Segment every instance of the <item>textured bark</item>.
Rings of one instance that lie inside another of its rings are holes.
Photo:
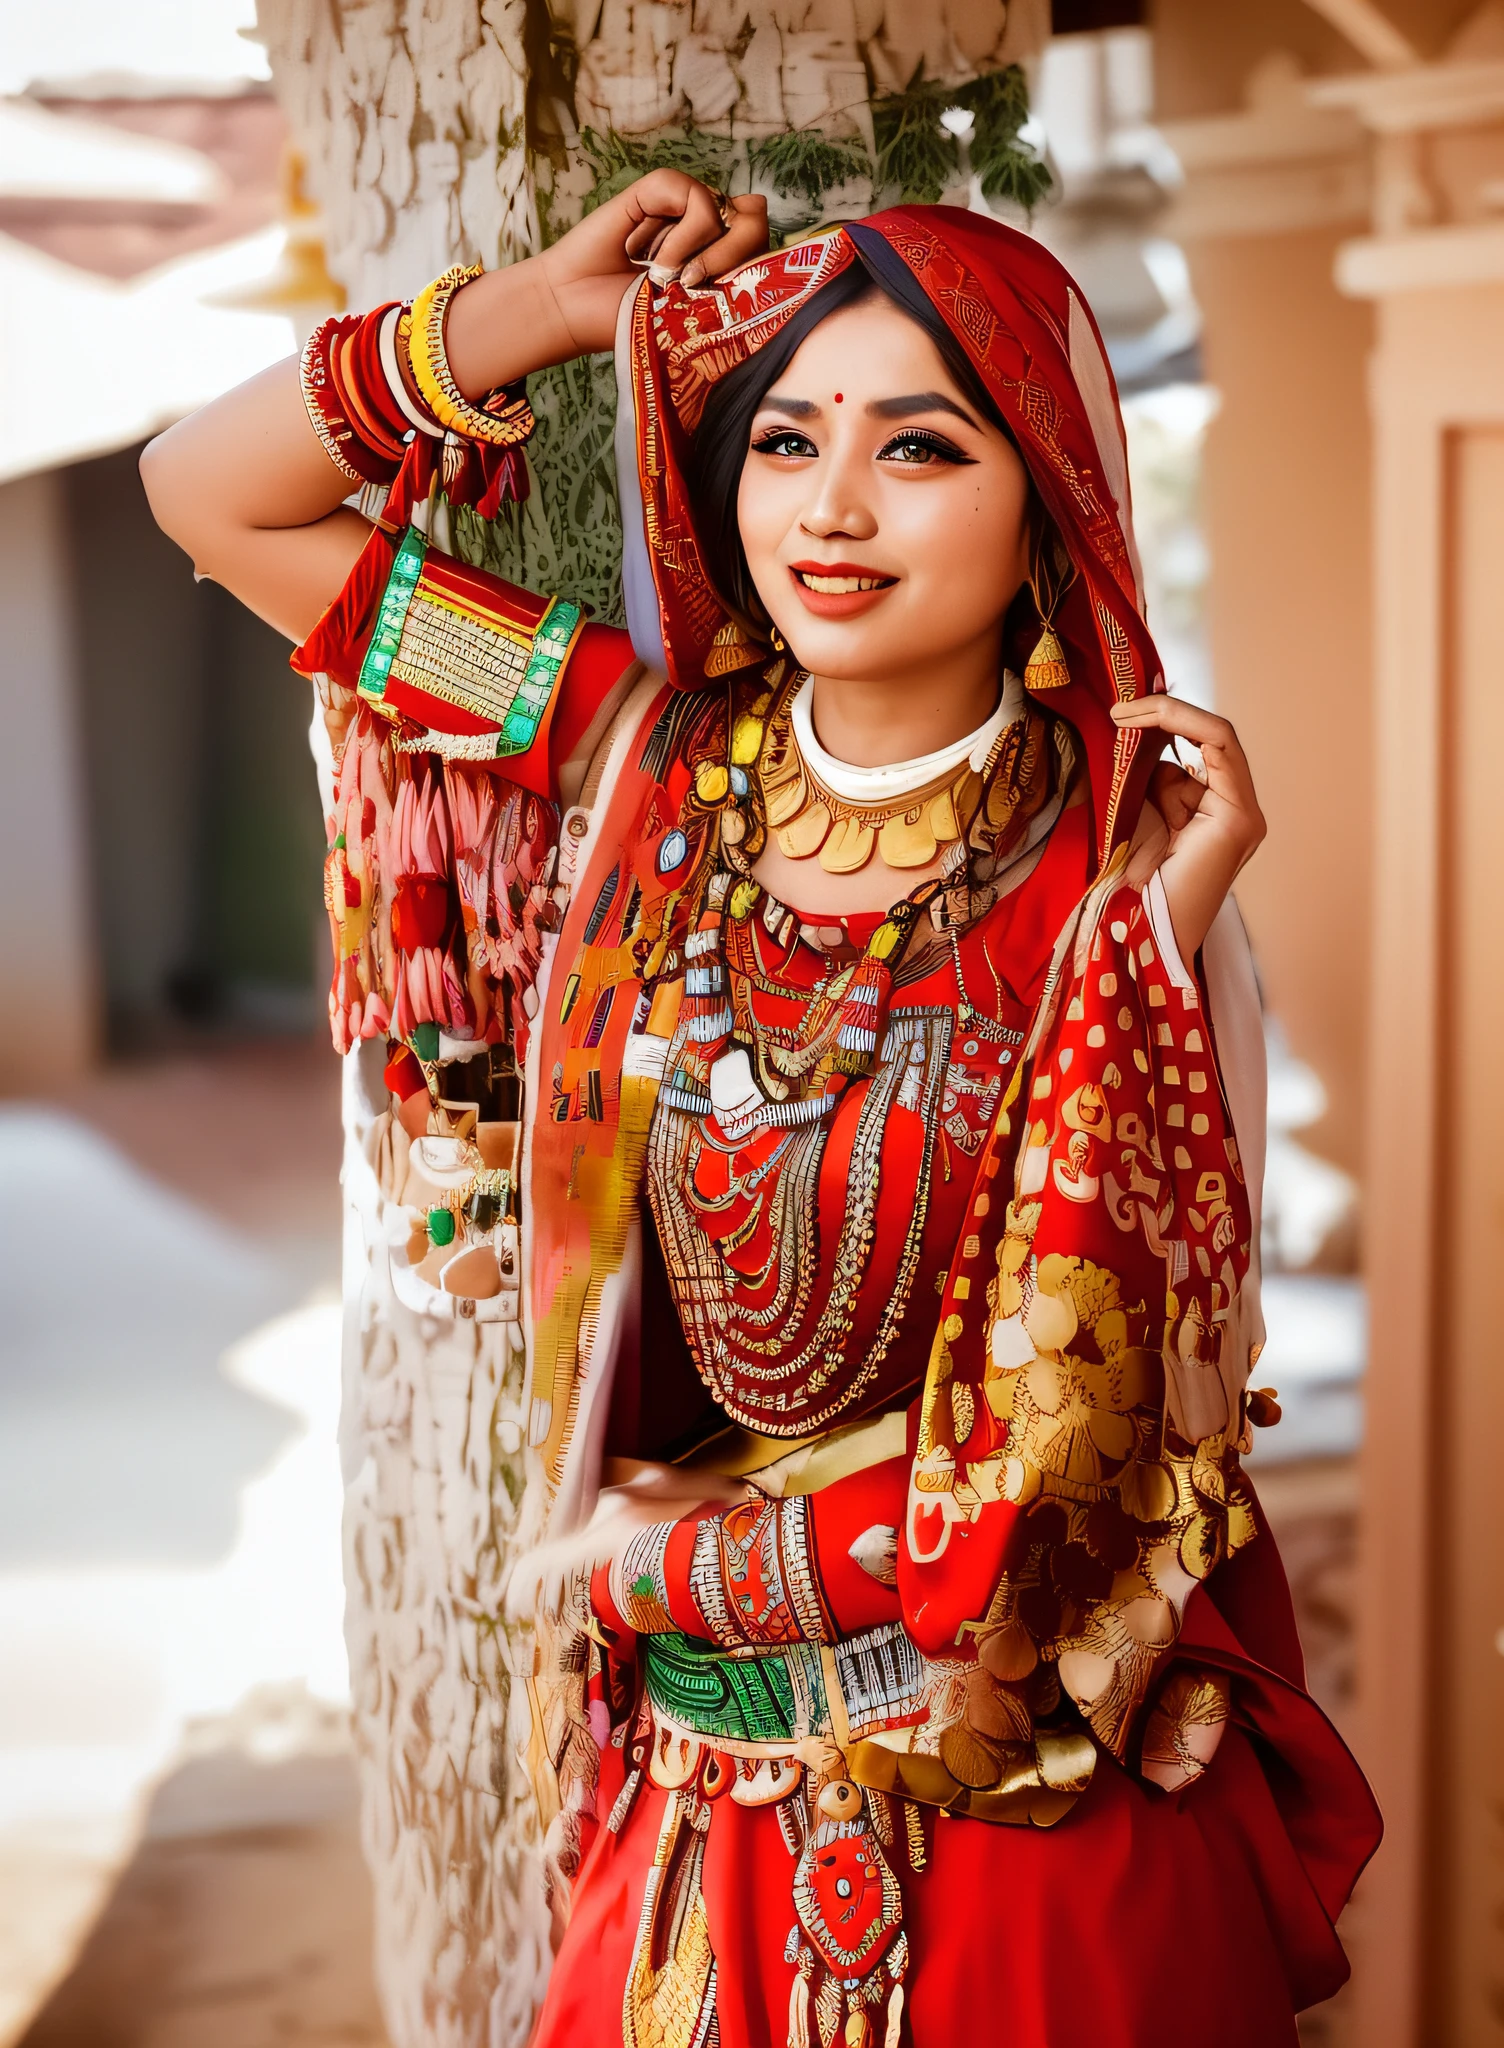
[[[549,23],[542,0],[258,0],[258,18],[281,99],[308,160],[309,184],[325,210],[327,260],[356,305],[413,289],[456,259],[497,264],[536,247],[539,209],[526,143],[528,51],[561,43],[579,58],[573,110],[563,112],[535,90],[534,124],[568,135],[571,123],[638,136],[684,120],[746,139],[809,126],[860,134],[870,92],[905,85],[922,59],[927,78],[957,81],[1036,53],[1048,32],[1049,0],[664,0],[562,0]],[[571,179],[560,180],[566,214]]]
[[[347,1224],[345,1377],[341,1433],[345,1481],[346,1633],[351,1665],[354,1726],[362,1780],[362,1837],[375,1891],[375,1966],[384,2017],[394,2048],[522,2048],[547,1979],[551,1936],[540,1837],[523,1758],[530,1738],[528,1633],[503,1623],[501,1607],[506,1573],[541,1503],[524,1488],[525,1358],[516,1326],[428,1323],[391,1294],[376,1181],[366,1152],[380,1083],[379,1047],[348,1059],[345,1091]]]
[[[501,1622],[501,1592],[512,1561],[540,1532],[547,1505],[526,1478],[521,1338],[503,1326],[425,1324],[392,1298],[376,1184],[365,1154],[381,1067],[372,1048],[347,1063],[345,1409],[347,1623],[366,1850],[376,1893],[377,1976],[393,2048],[521,2048],[545,1984],[550,1951],[541,1841],[522,1759],[530,1738],[530,1640]],[[505,263],[538,247],[540,198],[557,223],[569,217],[589,183],[582,163],[528,150],[586,126],[636,135],[685,121],[745,140],[804,126],[871,138],[866,103],[872,89],[903,86],[923,59],[926,77],[954,82],[1036,53],[1048,30],[1048,0],[562,0],[551,23],[545,0],[257,0],[278,91],[324,214],[327,262],[355,307],[412,291],[456,260]],[[593,421],[569,422],[570,384],[557,380],[539,463],[545,495],[555,469],[609,553],[613,512]],[[559,534],[546,531],[536,493],[501,565],[553,589]],[[579,58],[573,106],[561,104],[559,45]],[[599,562],[577,593],[611,609]],[[528,93],[528,57],[551,69]]]
[[[327,260],[355,306],[408,293],[458,259],[497,265],[534,248],[538,224],[524,143],[526,0],[258,0],[258,26],[267,44],[277,90],[307,164],[308,184],[324,209]]]

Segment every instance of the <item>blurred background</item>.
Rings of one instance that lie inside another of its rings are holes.
[[[373,1987],[340,1615],[340,1086],[323,1019],[322,827],[307,734],[311,705],[279,639],[192,570],[150,522],[135,464],[150,434],[294,347],[350,283],[359,304],[395,266],[405,204],[439,250],[401,288],[440,268],[474,168],[445,167],[422,97],[356,57],[397,40],[462,102],[470,0],[346,10],[314,0],[253,0],[61,0],[51,10],[0,0],[0,1886],[0,2045],[385,2042]],[[1151,617],[1172,687],[1233,717],[1251,756],[1271,835],[1238,889],[1265,991],[1271,1076],[1264,1383],[1285,1410],[1250,1461],[1292,1578],[1314,1688],[1376,1780],[1390,1834],[1345,1923],[1355,1983],[1304,2023],[1303,2040],[1375,2048],[1504,2043],[1504,1523],[1497,1284],[1504,1221],[1498,898],[1504,823],[1493,767],[1504,731],[1504,7],[1499,0],[1033,0],[1031,138],[1056,175],[1032,226],[1078,276],[1105,330],[1123,397]],[[341,120],[361,92],[380,121]]]

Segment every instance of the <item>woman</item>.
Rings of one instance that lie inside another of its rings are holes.
[[[526,1579],[541,1620],[537,1780],[569,1911],[538,2042],[933,2044],[981,2031],[1022,2044],[1293,2043],[1295,2014],[1346,1976],[1332,1924],[1378,1834],[1367,1787],[1303,1687],[1288,1594],[1237,1454],[1273,1403],[1246,1388],[1259,1340],[1256,1246],[1262,1139],[1256,1001],[1227,888],[1264,830],[1244,760],[1227,723],[1166,697],[1141,610],[1120,421],[1099,334],[1064,271],[1030,239],[954,209],[903,208],[768,256],[761,205],[654,172],[536,259],[320,329],[301,364],[274,370],[162,437],[143,464],[156,513],[200,567],[302,642],[295,663],[320,679],[339,764],[329,834],[336,1044],[386,1038],[392,1105],[376,1136],[399,1294],[428,1311],[525,1318],[550,1541]],[[528,372],[615,343],[624,386],[618,445],[630,638],[459,566],[442,547],[454,502],[492,509],[519,486]],[[1167,735],[1201,746],[1205,781],[1156,760]]]

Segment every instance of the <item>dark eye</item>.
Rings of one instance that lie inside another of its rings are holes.
[[[932,466],[937,462],[953,465],[970,464],[973,460],[946,437],[931,430],[911,429],[893,437],[880,451],[878,459],[908,466]]]
[[[818,452],[814,444],[807,436],[792,429],[773,429],[757,436],[752,443],[752,452],[783,458],[814,458]]]

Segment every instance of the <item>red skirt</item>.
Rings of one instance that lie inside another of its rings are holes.
[[[915,1873],[896,1849],[911,1960],[905,1987],[904,2039],[915,2048],[952,2048],[961,2040],[1000,2040],[1019,2048],[1295,2048],[1295,2013],[1334,1994],[1349,1972],[1333,1923],[1380,1834],[1376,1809],[1360,1772],[1327,1719],[1302,1691],[1289,1600],[1273,1544],[1266,1537],[1216,1574],[1213,1592],[1193,1595],[1177,1653],[1232,1675],[1233,1719],[1204,1778],[1175,1797],[1145,1786],[1103,1755],[1088,1790],[1067,1817],[1049,1830],[926,1816],[927,1867]],[[702,1885],[715,1959],[719,2048],[786,2048],[794,1971],[783,1955],[794,1917],[789,1890],[794,1863],[773,1811],[720,1802],[707,1835]],[[619,1836],[599,1830],[581,1871],[534,2048],[606,2048],[622,2039],[622,2000],[648,1873],[668,1794],[645,1786]],[[602,1764],[601,1813],[621,1786],[621,1753],[609,1748]]]

